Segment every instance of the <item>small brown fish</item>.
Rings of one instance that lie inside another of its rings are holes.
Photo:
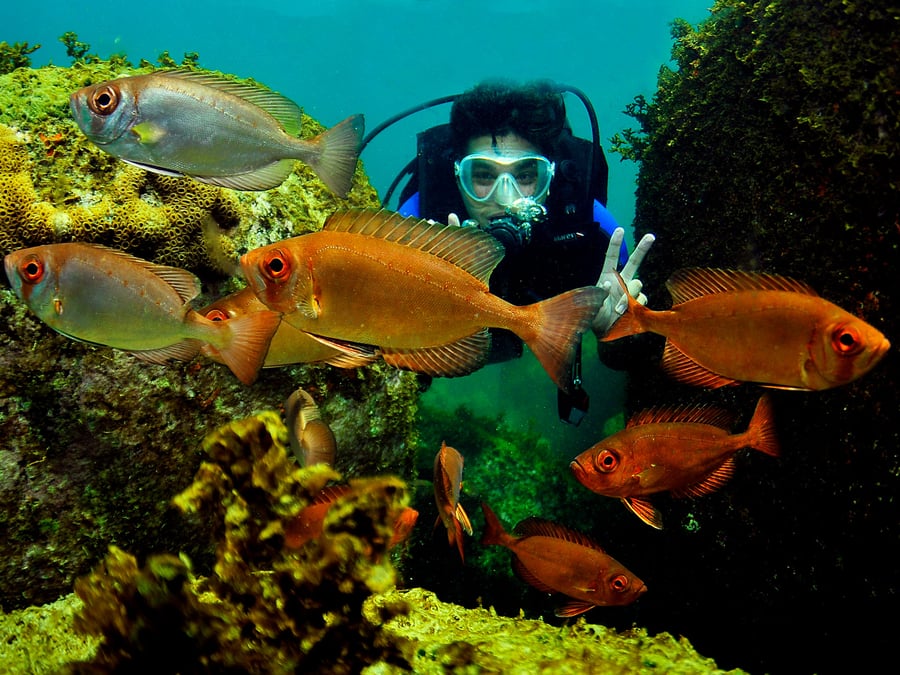
[[[354,368],[370,364],[378,359],[377,351],[373,346],[357,345],[353,351],[347,348],[339,350],[294,327],[289,323],[281,321],[271,340],[263,364],[263,368],[269,368],[304,363],[326,363],[342,368]],[[233,319],[255,312],[270,311],[256,296],[251,289],[245,288],[221,298],[199,310],[202,315],[213,321]],[[205,346],[201,351],[210,359],[221,362],[221,356],[212,346]]]
[[[631,604],[648,589],[643,581],[603,551],[601,547],[588,536],[558,524],[533,517],[520,522],[514,529],[514,536],[506,532],[497,517],[487,504],[481,503],[486,521],[486,529],[482,540],[482,544],[504,546],[514,554],[512,565],[515,573],[524,581],[542,592],[562,594],[572,599],[554,612],[559,617],[574,617],[597,606],[621,606]]]
[[[147,170],[168,175],[188,175],[199,181],[240,190],[268,190],[281,184],[293,170],[295,157],[307,163],[334,193],[343,198],[348,193],[356,166],[364,129],[363,115],[354,115],[312,139],[298,139],[302,116],[301,110],[293,101],[257,85],[238,82],[213,73],[187,70],[172,70],[121,78],[84,87],[70,95],[70,108],[77,125],[91,141],[107,153]]]
[[[462,561],[464,562],[463,537],[463,531],[472,536],[473,531],[468,516],[459,501],[464,460],[461,454],[455,449],[442,442],[441,448],[436,455],[434,465],[434,493],[439,516],[437,523],[442,521],[448,532],[448,541],[451,546],[456,545]]]
[[[300,548],[310,541],[318,538],[322,535],[324,521],[328,511],[337,500],[349,494],[353,489],[352,485],[342,484],[323,488],[310,505],[301,510],[297,517],[291,520],[286,524],[284,534],[284,543],[287,548],[295,549]],[[405,541],[411,533],[418,516],[418,511],[409,507],[404,507],[400,512],[394,523],[394,532],[388,546],[393,547]]]
[[[125,350],[146,361],[156,363],[193,358],[204,344],[211,345],[221,356],[222,360],[243,383],[253,382],[262,363],[270,340],[280,321],[280,315],[271,311],[262,311],[229,321],[212,322],[190,307],[189,303],[200,291],[200,282],[194,275],[182,269],[155,264],[107,247],[82,243],[61,243],[34,247],[9,253],[4,260],[6,273],[15,292],[41,320],[56,331],[73,339]]]
[[[285,418],[290,444],[295,457],[301,466],[309,466],[319,463],[324,463],[333,467],[336,453],[336,440],[333,432],[326,422],[321,419],[319,408],[312,397],[303,388],[298,388],[288,398],[285,403]]]
[[[625,429],[601,441],[579,455],[570,465],[576,479],[584,486],[596,493],[621,499],[625,506],[646,523],[657,529],[663,527],[660,512],[646,499],[650,495],[661,492],[670,492],[674,497],[700,496],[720,489],[732,476],[735,468],[733,457],[738,450],[749,448],[774,456],[779,456],[779,445],[775,431],[771,401],[766,395],[759,400],[746,432],[733,434],[728,431],[732,423],[732,415],[726,411],[709,406],[648,409],[630,419]]]
[[[344,342],[378,346],[383,359],[391,365],[437,376],[456,376],[470,373],[485,364],[490,343],[489,327],[504,328],[517,334],[526,343],[559,388],[568,389],[572,364],[581,335],[591,324],[606,294],[594,286],[576,289],[531,305],[517,307],[490,293],[487,279],[504,254],[504,247],[490,235],[475,228],[447,226],[383,211],[355,209],[335,213],[327,220],[323,230],[288,239],[250,251],[240,259],[245,278],[260,300],[272,310],[284,312],[286,322],[339,348]]]
[[[690,384],[713,388],[747,382],[774,388],[805,390],[821,390],[849,383],[870,371],[888,351],[891,343],[876,328],[820,297],[806,284],[789,278],[768,274],[712,269],[684,269],[675,273],[666,283],[675,304],[669,311],[655,311],[641,305],[628,295],[628,308],[602,339],[608,341],[645,332],[657,333],[667,338],[662,361],[662,368],[677,380]]]

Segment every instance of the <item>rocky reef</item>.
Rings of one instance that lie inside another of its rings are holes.
[[[900,404],[897,346],[900,341],[896,272],[900,264],[900,24],[896,10],[878,2],[746,2],[718,0],[708,20],[695,28],[680,20],[674,24],[673,68],[663,67],[653,100],[637,99],[629,109],[638,126],[619,135],[619,150],[640,162],[635,237],[651,231],[659,238],[641,271],[651,308],[664,309],[670,301],[663,281],[679,267],[706,266],[766,271],[804,279],[822,296],[878,327],[893,343],[892,350],[873,372],[849,386],[820,392],[773,391],[783,455],[777,462],[753,453],[741,458],[736,476],[723,491],[699,499],[665,501],[667,530],[629,540],[621,559],[644,559],[643,576],[654,589],[642,602],[642,625],[681,632],[721,665],[737,664],[756,673],[840,672],[884,669],[893,650],[893,628],[876,617],[893,614],[898,606],[896,566],[883,547],[899,538],[900,442],[895,416]],[[629,411],[674,402],[719,402],[749,415],[761,390],[747,386],[705,393],[666,379],[658,369],[661,339],[634,340],[646,365],[630,373]]]

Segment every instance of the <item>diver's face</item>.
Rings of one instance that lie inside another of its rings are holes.
[[[471,139],[467,146],[467,154],[481,153],[493,155],[500,157],[514,157],[529,153],[540,154],[536,146],[514,133],[501,136],[486,135]],[[480,226],[486,226],[491,218],[504,215],[505,207],[493,199],[483,202],[476,202],[461,190],[462,197],[466,207],[468,218],[476,220]]]

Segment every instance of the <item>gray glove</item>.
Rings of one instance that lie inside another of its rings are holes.
[[[607,296],[591,325],[597,337],[602,337],[626,310],[628,301],[615,275],[624,236],[624,228],[616,228],[611,236],[601,274],[596,286],[607,291]],[[641,292],[642,282],[635,277],[641,263],[655,240],[655,236],[646,233],[626,262],[620,274],[627,287],[628,293],[644,306],[647,302],[647,297]]]

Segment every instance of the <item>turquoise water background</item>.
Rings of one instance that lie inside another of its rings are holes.
[[[676,16],[696,25],[708,15],[709,0],[495,1],[490,4],[474,0],[339,0],[295,3],[230,0],[191,3],[163,0],[151,4],[99,2],[85,3],[54,2],[17,4],[6,10],[0,40],[43,45],[32,56],[34,66],[71,63],[58,36],[72,30],[101,57],[123,52],[134,64],[142,58],[154,61],[165,50],[179,62],[185,52],[198,52],[200,66],[255,79],[296,101],[307,113],[329,127],[350,114],[364,112],[369,130],[398,112],[434,98],[461,92],[485,78],[508,77],[519,81],[545,77],[579,88],[588,95],[597,112],[604,147],[612,135],[635,123],[622,112],[637,94],[652,96],[660,66],[669,62],[671,45],[670,24]],[[591,412],[578,429],[558,422],[555,389],[530,354],[517,361],[490,366],[467,378],[436,381],[423,400],[433,405],[454,406],[461,402],[487,417],[502,414],[509,424],[536,427],[562,456],[573,455],[599,439],[605,420],[621,408],[624,376],[599,365],[592,335],[585,340],[585,386],[591,397]],[[417,114],[387,129],[366,148],[361,159],[374,186],[382,197],[395,175],[415,154],[415,132],[447,120],[449,105]],[[608,206],[631,240],[636,166],[611,155]],[[576,134],[590,136],[588,118],[581,103],[571,95],[566,103]]]

